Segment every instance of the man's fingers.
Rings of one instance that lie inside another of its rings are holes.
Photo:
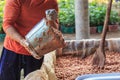
[[[24,39],[23,38],[20,42],[21,45],[25,47],[28,47],[29,46],[29,42],[28,42]]]
[[[36,52],[33,47],[28,43],[30,42],[26,42],[28,41],[24,39],[20,41],[20,44],[25,47],[25,48],[34,58],[39,59],[41,58]]]
[[[32,56],[36,59],[40,59],[41,57],[34,52],[32,52],[34,51],[30,52]]]
[[[41,58],[34,49],[30,44],[28,47],[30,53],[34,58],[39,59]]]

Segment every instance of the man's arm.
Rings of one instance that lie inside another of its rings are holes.
[[[32,55],[34,56],[32,57],[36,57],[34,58],[39,59],[40,58],[35,51],[25,39],[19,32],[15,29],[14,24],[18,17],[19,17],[21,8],[21,4],[19,0],[6,0],[6,2],[4,10],[3,26],[3,28],[7,36],[8,36],[12,39],[19,43]]]
[[[10,26],[11,27],[8,27],[5,31],[6,34],[12,39],[18,42],[19,43],[21,43],[19,42],[25,38],[23,37],[16,31],[14,27]]]

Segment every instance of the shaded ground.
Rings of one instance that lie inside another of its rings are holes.
[[[0,53],[1,53],[3,47],[3,42],[0,42]],[[1,55],[1,54],[0,55]]]
[[[117,32],[108,32],[106,37],[109,38],[119,38],[120,36],[120,31],[115,31]],[[70,40],[75,39],[75,34],[64,34],[64,38],[68,40]],[[95,33],[97,34],[90,34],[90,38],[94,38],[97,39],[101,38],[101,34],[99,33]]]

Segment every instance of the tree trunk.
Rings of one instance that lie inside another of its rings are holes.
[[[112,0],[109,0],[109,2],[106,13],[105,19],[104,26],[102,34],[102,39],[101,39],[99,48],[97,49],[94,57],[93,58],[93,65],[95,65],[101,68],[103,68],[105,63],[105,47],[104,49],[106,35],[107,34],[108,24],[110,18],[110,14],[112,5]]]
[[[76,38],[77,40],[84,39],[88,39],[90,34],[89,27],[89,21],[88,8],[88,0],[75,0],[75,17],[76,31]]]

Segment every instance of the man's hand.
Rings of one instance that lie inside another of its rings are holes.
[[[28,40],[23,39],[19,41],[21,42],[20,43],[24,48],[25,46],[25,48],[34,58],[39,59],[41,58],[34,49],[29,43],[29,42],[26,41]]]
[[[5,32],[6,34],[7,35],[12,39],[19,43],[24,47],[25,47],[25,48],[34,58],[39,59],[40,59],[40,55],[39,57],[36,51],[35,51],[33,47],[29,44],[30,43],[26,41],[23,36],[19,35],[21,34],[19,33],[18,32],[13,26],[9,26],[6,30]]]

